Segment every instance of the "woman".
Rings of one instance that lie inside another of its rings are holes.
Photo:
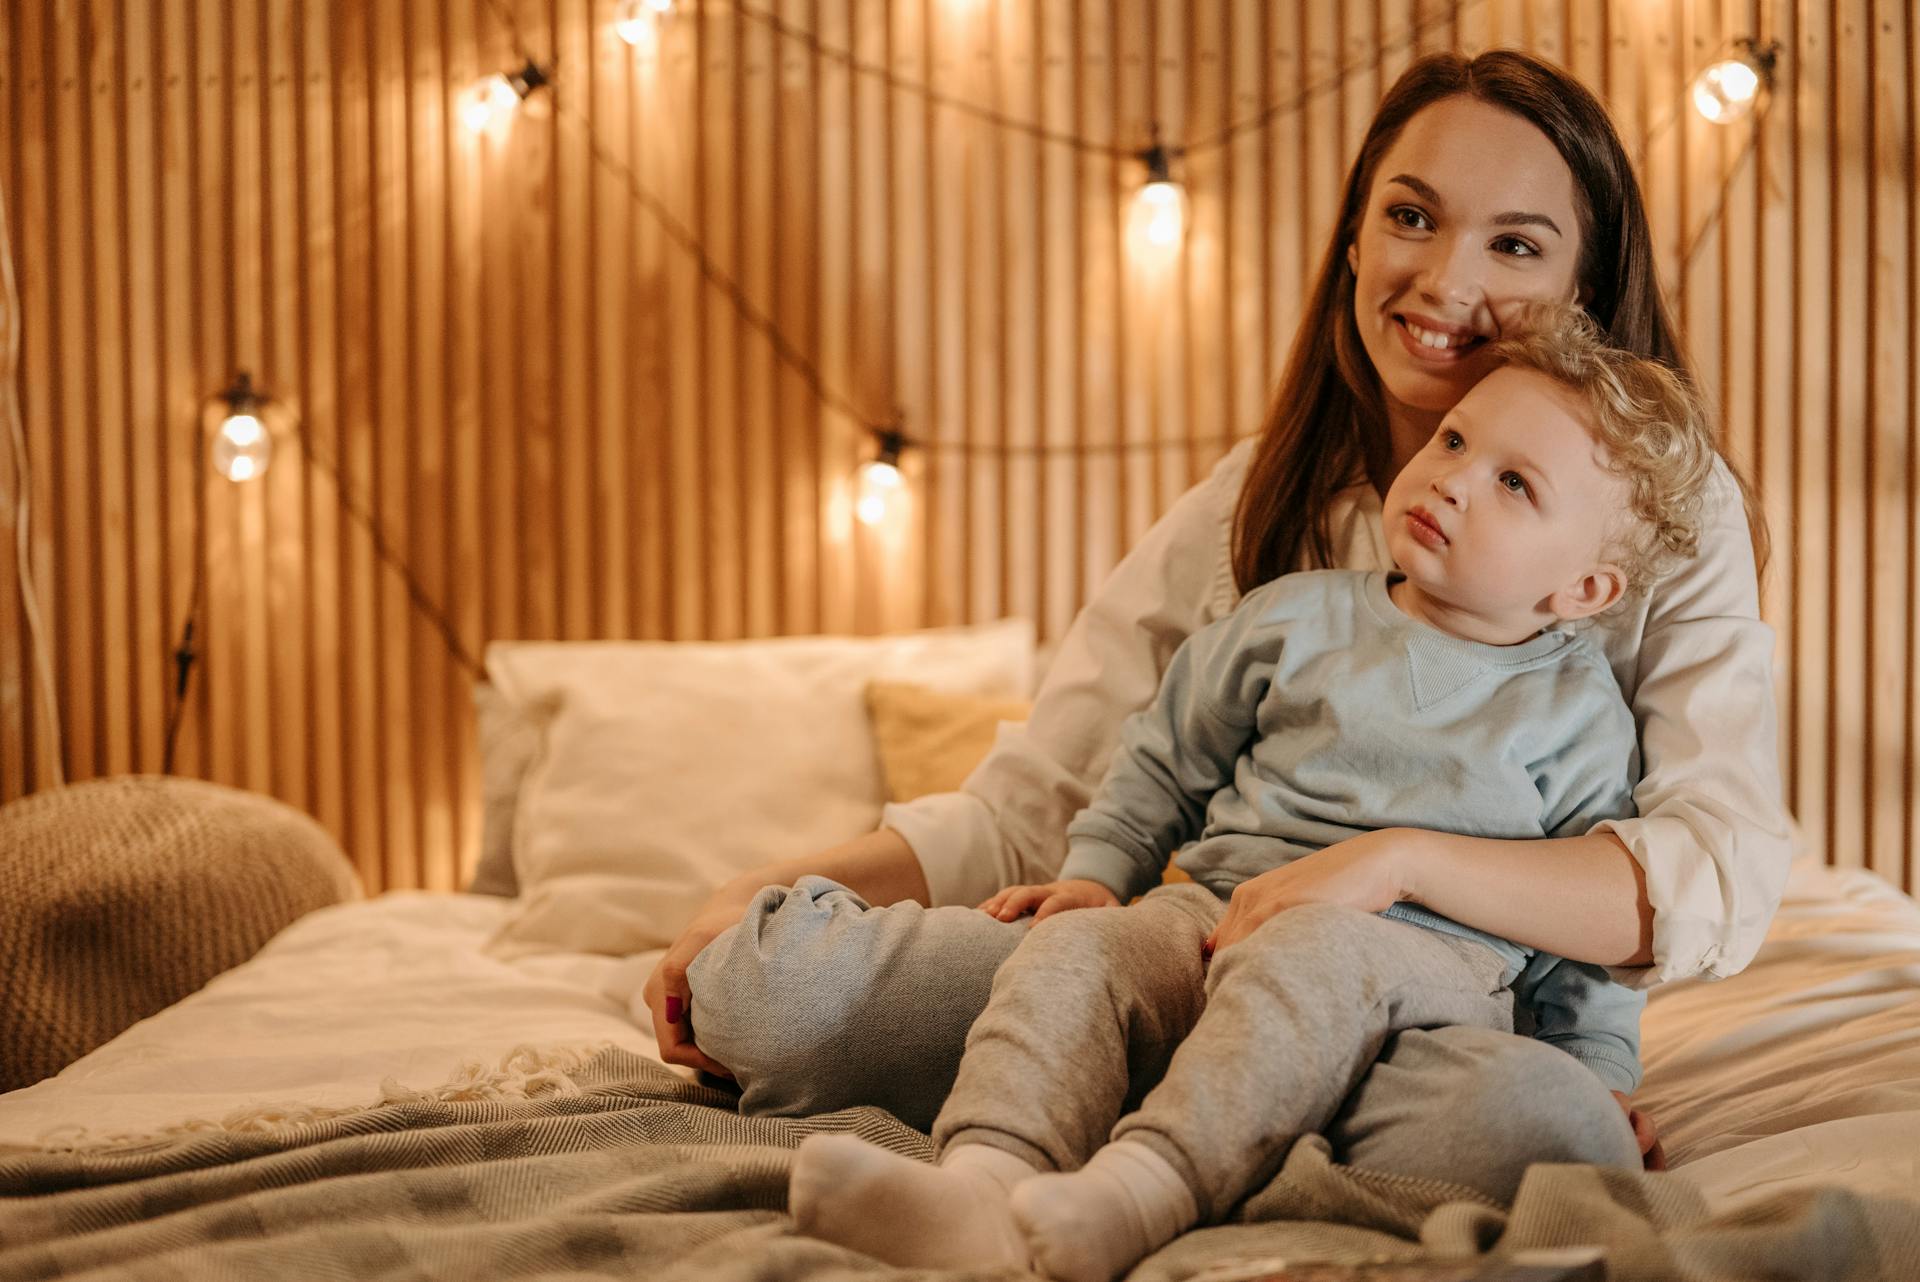
[[[1260,583],[1303,566],[1384,566],[1379,497],[1443,415],[1489,368],[1482,349],[1530,301],[1579,302],[1620,347],[1685,367],[1658,290],[1639,188],[1603,108],[1576,80],[1526,54],[1499,50],[1471,59],[1439,54],[1413,64],[1381,103],[1344,187],[1340,217],[1263,432],[1176,504],[1115,571],[1070,629],[1025,728],[1008,728],[962,791],[886,808],[881,830],[829,851],[768,867],[717,891],[649,979],[646,992],[665,1059],[738,1077],[744,1110],[796,1113],[874,1102],[923,1127],[937,1110],[995,969],[1026,927],[964,908],[1013,883],[1050,881],[1063,858],[1065,825],[1097,785],[1127,715],[1147,702],[1177,644]],[[1550,842],[1501,842],[1392,829],[1341,843],[1248,882],[1234,896],[1221,945],[1294,905],[1408,898],[1471,926],[1570,958],[1642,970],[1644,981],[1737,973],[1756,951],[1784,884],[1790,850],[1775,761],[1771,630],[1757,620],[1757,559],[1742,485],[1721,463],[1698,558],[1600,626],[1605,652],[1636,717],[1642,755],[1637,817]],[[1622,1161],[1653,1150],[1652,1129],[1567,1056],[1521,1036],[1452,1029],[1401,1034],[1327,1133],[1342,1161],[1413,1175],[1446,1176],[1506,1199],[1534,1160]]]

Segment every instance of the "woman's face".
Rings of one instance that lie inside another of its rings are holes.
[[[1575,301],[1581,247],[1574,177],[1549,138],[1525,119],[1470,97],[1455,96],[1430,105],[1413,116],[1381,159],[1348,258],[1355,275],[1355,320],[1366,351],[1380,379],[1393,420],[1424,432],[1493,366],[1483,351],[1528,301]]]

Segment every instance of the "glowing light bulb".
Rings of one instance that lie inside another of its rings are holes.
[[[497,119],[510,114],[520,98],[508,76],[503,73],[495,73],[476,83],[463,95],[460,110],[463,121],[476,133],[484,131]]]
[[[859,492],[855,508],[857,517],[868,526],[877,526],[883,523],[888,513],[892,496],[903,488],[903,479],[896,465],[885,458],[866,462],[861,467],[859,475]]]
[[[1135,214],[1142,236],[1147,244],[1157,248],[1171,248],[1181,243],[1185,219],[1185,195],[1181,185],[1170,180],[1160,180],[1147,183],[1138,194]]]
[[[616,10],[615,29],[621,39],[633,47],[648,47],[658,40],[657,21],[671,14],[674,0],[623,0]]]
[[[1691,88],[1692,103],[1703,117],[1713,123],[1730,124],[1747,115],[1752,109],[1762,82],[1762,72],[1754,66],[1751,56],[1745,55],[1714,62],[1697,76]]]
[[[244,482],[264,472],[270,462],[272,451],[272,438],[256,415],[248,409],[229,414],[220,425],[213,439],[211,450],[211,462],[217,472],[233,482]]]
[[[1159,254],[1179,246],[1183,240],[1186,215],[1186,200],[1183,187],[1171,177],[1171,153],[1157,139],[1158,131],[1156,126],[1154,143],[1139,156],[1147,167],[1147,182],[1136,194],[1130,218],[1130,237],[1137,252]]]

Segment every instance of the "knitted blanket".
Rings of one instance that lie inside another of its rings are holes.
[[[219,1131],[144,1147],[59,1153],[0,1152],[0,1278],[601,1278],[651,1276],[730,1282],[1013,1277],[1009,1272],[902,1274],[848,1251],[796,1236],[783,1210],[790,1150],[811,1132],[848,1131],[903,1154],[929,1156],[928,1138],[873,1108],[800,1119],[740,1118],[722,1093],[691,1085],[632,1053],[609,1049],[530,1098],[455,1100],[404,1095],[368,1110],[263,1133]],[[1920,1275],[1920,1204],[1832,1191],[1783,1193],[1732,1212],[1712,1213],[1683,1178],[1569,1166],[1534,1167],[1510,1209],[1446,1184],[1383,1177],[1331,1164],[1315,1136],[1296,1144],[1281,1175],[1245,1205],[1240,1222],[1190,1233],[1138,1266],[1136,1282],[1255,1275],[1260,1262],[1473,1256],[1534,1246],[1603,1245],[1610,1279],[1821,1279],[1827,1282],[1907,1282]]]
[[[177,778],[127,777],[93,781],[36,793],[0,808],[0,1078],[0,1090],[15,1089],[48,1077],[133,1024],[195,991],[215,975],[247,959],[283,927],[305,913],[359,893],[350,865],[320,824],[278,801],[214,784]]]

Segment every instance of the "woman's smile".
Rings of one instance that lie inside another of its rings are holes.
[[[1429,318],[1411,314],[1396,313],[1392,317],[1404,345],[1415,359],[1440,364],[1455,362],[1466,358],[1487,341],[1485,337],[1462,327],[1441,325]]]

